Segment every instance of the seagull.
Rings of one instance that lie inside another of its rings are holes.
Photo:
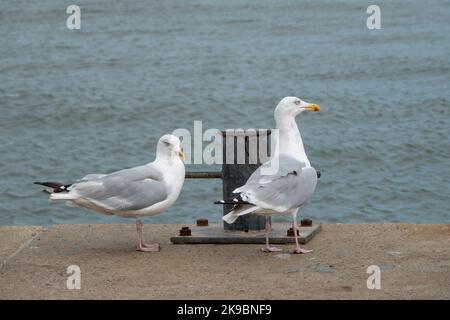
[[[300,247],[297,232],[297,212],[302,205],[309,200],[315,190],[320,173],[312,167],[306,154],[301,136],[295,120],[296,116],[305,111],[311,111],[316,112],[320,110],[320,105],[308,103],[296,97],[285,97],[280,101],[275,110],[274,114],[276,126],[279,131],[279,140],[275,147],[274,155],[270,160],[263,164],[252,174],[244,185],[234,190],[232,194],[238,194],[230,199],[222,200],[215,203],[226,204],[233,203],[234,207],[229,213],[223,216],[223,220],[230,224],[235,222],[240,216],[251,213],[268,216],[278,214],[291,214],[293,219],[293,227],[296,246],[290,253],[308,253],[313,251]],[[265,252],[276,252],[282,250],[269,244],[270,223],[266,218],[265,230],[266,246],[261,249]],[[268,168],[277,168],[272,171]]]
[[[136,250],[144,252],[155,252],[160,251],[160,244],[146,244],[143,239],[142,231],[143,225],[139,217],[160,214],[174,204],[180,193],[185,179],[184,155],[179,138],[173,135],[164,135],[158,141],[155,160],[145,165],[118,171],[108,174],[89,174],[72,184],[64,184],[56,182],[35,182],[35,184],[45,186],[51,200],[64,201],[70,206],[85,208],[102,214],[136,218],[137,241]]]

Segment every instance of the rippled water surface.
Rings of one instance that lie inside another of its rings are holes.
[[[54,0],[30,1],[0,1],[0,161],[0,224],[107,223],[131,221],[49,203],[33,182],[41,179],[71,181],[88,173],[107,172],[152,161],[158,137],[180,127],[193,130],[193,120],[202,120],[204,128],[256,127],[273,128],[272,111],[283,96],[295,95],[322,105],[321,113],[302,114],[298,120],[310,160],[323,174],[315,194],[302,213],[318,222],[379,222],[394,221],[428,223],[448,223],[450,203],[450,38],[449,1],[378,1],[382,11],[382,30],[371,31],[366,28],[367,4],[363,1],[214,1],[210,0],[178,1],[77,1],[82,10],[82,28],[78,31],[66,30],[66,2]],[[211,202],[221,196],[221,181],[188,181],[178,202],[164,214],[149,218],[145,222],[193,222],[199,215],[218,222],[222,210]],[[218,169],[190,165],[188,169]]]

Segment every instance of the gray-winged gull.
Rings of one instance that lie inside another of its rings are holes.
[[[160,251],[160,244],[145,244],[142,235],[142,223],[139,217],[156,215],[166,210],[177,200],[183,185],[185,176],[184,157],[179,138],[173,135],[164,135],[158,141],[155,161],[148,164],[107,174],[89,174],[75,183],[67,185],[53,182],[34,182],[46,187],[50,195],[50,200],[63,200],[70,206],[83,207],[103,214],[127,217],[135,217],[138,238],[136,249],[140,251]]]
[[[250,176],[245,185],[238,188],[232,192],[238,195],[231,199],[220,201],[224,203],[233,202],[237,203],[231,212],[224,216],[223,220],[231,224],[240,216],[250,213],[266,215],[281,214],[291,214],[293,218],[293,224],[296,246],[292,253],[307,253],[313,251],[301,248],[298,242],[296,217],[299,209],[312,195],[316,187],[317,181],[317,172],[310,164],[305,152],[303,142],[295,118],[299,114],[305,111],[319,111],[320,107],[315,104],[307,103],[297,97],[284,97],[277,106],[274,113],[277,129],[279,129],[279,139],[272,159],[261,166]],[[266,221],[266,245],[262,250],[266,252],[282,251],[280,249],[269,245],[270,224]],[[271,167],[279,169],[273,172],[265,169]],[[272,162],[277,161],[278,167]]]

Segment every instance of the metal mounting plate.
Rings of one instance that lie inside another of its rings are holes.
[[[170,239],[173,244],[265,244],[265,234],[264,230],[252,230],[247,232],[243,231],[238,231],[224,230],[222,224],[211,224],[208,226],[201,227],[193,226],[189,226],[191,230],[191,236],[174,236]],[[296,239],[292,236],[287,236],[287,230],[293,225],[288,223],[274,223],[272,226],[272,230],[270,236],[270,244],[281,244],[294,243]],[[319,224],[308,227],[298,227],[299,233],[299,241],[301,244],[305,244],[315,236],[321,229],[321,225]]]

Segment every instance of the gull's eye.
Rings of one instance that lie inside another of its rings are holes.
[[[296,100],[294,103],[297,105],[300,105],[301,103],[301,101],[300,100]]]
[[[164,144],[168,147],[172,146],[171,145],[168,141],[163,141]]]

